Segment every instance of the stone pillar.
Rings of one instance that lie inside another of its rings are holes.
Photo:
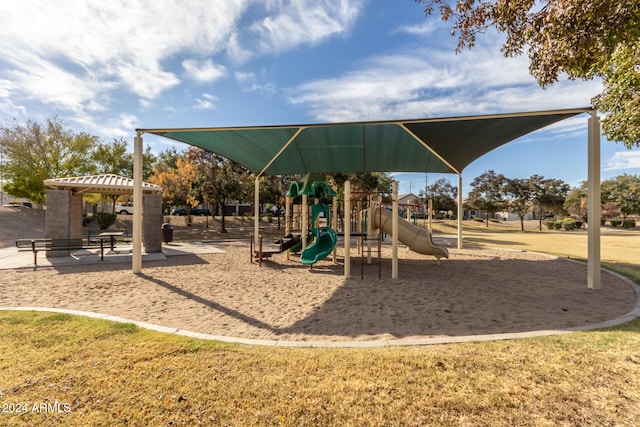
[[[64,190],[47,190],[47,209],[45,214],[46,228],[45,238],[53,240],[60,239],[69,239],[71,235],[72,202],[71,201],[73,197],[70,191]],[[54,257],[69,256],[69,251],[47,251],[46,258]],[[82,240],[82,216],[81,214],[80,225],[80,237]]]
[[[81,242],[83,238],[83,200],[81,195],[70,194],[69,231],[69,239],[77,239]]]
[[[162,225],[163,221],[162,208],[162,196],[159,194],[145,194],[143,198],[143,234],[142,239],[144,248],[147,253],[162,252]]]

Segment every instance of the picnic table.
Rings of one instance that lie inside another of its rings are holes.
[[[110,244],[110,250],[113,251],[115,247],[115,241],[116,237],[119,237],[124,235],[124,231],[106,231],[108,232],[103,232],[98,235],[101,239],[108,239]]]

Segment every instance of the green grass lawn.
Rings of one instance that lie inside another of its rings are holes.
[[[489,226],[475,221],[463,221],[463,236],[465,247],[476,247],[487,246],[517,249],[540,252],[586,261],[588,240],[586,230],[561,231],[557,230],[548,230],[543,225],[543,231],[538,231],[538,221],[527,221],[525,231],[520,231],[520,221],[494,222],[489,222]],[[626,230],[628,229],[606,227],[601,230],[601,258],[603,266],[626,276],[640,284],[640,229]],[[455,234],[457,230],[457,221],[436,221],[433,229],[437,233]]]
[[[518,340],[431,346],[364,349],[292,349],[237,345],[193,339],[143,330],[135,326],[62,314],[0,311],[0,425],[123,426],[167,426],[192,425],[239,426],[263,425],[328,426],[430,425],[447,426],[574,426],[578,425],[631,426],[640,425],[640,319],[612,329]],[[540,251],[582,259],[586,254],[586,235],[581,232],[515,231],[504,226],[486,229],[471,224],[465,231],[467,245],[490,245]],[[638,231],[618,232],[603,235],[603,258],[609,266],[624,266],[637,281],[640,277]],[[438,223],[437,229],[451,234],[447,223]]]

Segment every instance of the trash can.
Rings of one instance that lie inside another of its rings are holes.
[[[173,229],[169,223],[164,223],[163,225],[162,223],[162,228],[163,242],[166,243],[173,241]]]

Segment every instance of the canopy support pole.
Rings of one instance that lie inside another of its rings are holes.
[[[392,199],[392,279],[398,279],[398,230],[399,226],[398,219],[398,182],[393,180]]]
[[[137,132],[134,142],[134,162],[133,179],[134,183],[133,194],[133,207],[134,215],[133,219],[132,252],[132,272],[135,274],[141,273],[142,267],[142,220],[143,198],[142,182],[143,176],[143,140],[140,132]]]
[[[457,221],[457,249],[463,249],[462,232],[462,221],[464,212],[463,208],[462,185],[462,175],[461,172],[458,176],[458,186]]]
[[[436,157],[446,165],[454,172],[459,174],[462,172],[459,171],[449,162],[433,149],[425,142],[420,138],[413,133],[404,123],[399,123],[399,126],[406,132],[410,135],[419,143],[429,151]]]
[[[289,146],[305,128],[306,127],[299,127],[295,133],[287,142],[278,152],[268,163],[262,170],[258,175],[258,177],[264,174],[265,172],[273,163]]]
[[[302,216],[301,221],[302,233],[301,237],[302,243],[301,250],[306,249],[308,241],[307,237],[308,237],[309,226],[308,217],[308,195],[303,193],[302,197],[301,216]]]
[[[597,114],[597,110],[593,110],[588,121],[588,206],[587,210],[588,232],[588,280],[587,284],[589,289],[596,290],[601,290],[601,256],[600,247],[601,241],[600,237],[601,199],[600,166],[601,149],[600,144],[600,119]]]
[[[286,196],[285,203],[285,236],[289,236],[291,232],[291,213],[292,197]],[[287,249],[286,253],[286,257],[288,261],[289,260],[291,251]]]
[[[344,184],[344,249],[345,253],[344,258],[344,275],[346,278],[350,277],[350,257],[351,235],[351,186],[350,181],[346,180]]]
[[[260,231],[259,227],[260,217],[260,203],[259,182],[259,178],[260,177],[256,176],[254,186],[254,239],[259,239]]]
[[[337,222],[338,200],[338,196],[334,196],[332,200],[332,209],[331,222],[330,227],[331,227],[335,230],[337,230],[338,223]],[[337,245],[335,245],[332,254],[332,258],[333,264],[337,264]]]

